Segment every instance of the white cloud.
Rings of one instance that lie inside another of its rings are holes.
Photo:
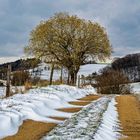
[[[131,50],[139,51],[140,37],[140,24],[139,26],[140,20],[140,1],[138,0],[123,0],[65,0],[21,0],[0,0],[0,33],[1,31],[0,38],[0,55],[13,55],[22,54],[23,47],[18,47],[27,44],[30,31],[43,19],[47,19],[51,16],[56,12],[65,11],[69,12],[71,14],[76,14],[82,18],[90,19],[90,20],[99,22],[103,26],[105,27],[109,35],[112,44],[114,48],[115,54],[123,55],[127,53],[125,52],[120,50],[129,50],[126,52],[129,53],[133,52]],[[19,50],[11,52],[11,48]]]

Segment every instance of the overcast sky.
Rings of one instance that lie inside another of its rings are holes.
[[[71,14],[75,14],[82,18],[90,19],[90,20],[98,22],[105,27],[108,33],[111,43],[113,47],[114,51],[113,56],[122,56],[131,53],[140,52],[140,0],[0,0],[0,57],[9,56],[23,56],[23,47],[27,45],[29,37],[30,31],[42,20],[46,20],[56,12],[68,12]]]

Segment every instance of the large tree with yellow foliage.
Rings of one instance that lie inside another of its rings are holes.
[[[89,58],[93,60],[97,60],[98,59],[102,60],[111,55],[111,53],[112,49],[106,32],[104,28],[102,27],[97,23],[85,20],[80,18],[75,15],[70,15],[67,13],[58,13],[46,21],[43,21],[31,32],[30,37],[29,43],[27,47],[25,47],[26,52],[33,55],[37,57],[41,57],[46,60],[54,64],[57,64],[66,68],[67,68],[69,74],[70,82],[72,85],[76,83],[77,74],[79,70],[81,65],[85,63]]]

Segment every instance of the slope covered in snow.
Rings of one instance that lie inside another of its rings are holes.
[[[98,71],[108,65],[106,64],[89,64],[81,66],[79,71],[78,74],[78,75],[82,75],[86,76],[93,73],[94,72],[98,72]],[[47,68],[50,66],[44,63],[42,63],[38,68],[42,70],[41,73],[41,79],[49,79],[50,73],[50,69]],[[54,70],[53,80],[57,80],[60,79],[61,72],[58,68],[58,70]],[[67,77],[67,73],[65,69],[63,72],[64,77]]]
[[[16,61],[22,58],[18,57],[0,57],[0,64],[2,64]]]
[[[107,64],[86,64],[88,65],[84,65],[80,67],[80,71],[79,69],[78,75],[81,75],[88,76],[88,75],[93,73],[94,72],[99,72],[99,70],[107,66]]]
[[[132,83],[131,85],[133,88],[134,95],[135,94],[140,94],[140,82],[136,83]]]
[[[95,94],[95,90],[91,87],[87,87],[86,89],[79,89],[75,87],[64,85],[60,85],[58,86],[50,86],[43,88],[33,89],[28,92],[29,93],[23,94],[17,94],[6,99],[4,99],[0,100],[0,119],[1,123],[0,128],[0,139],[13,134],[17,133],[19,127],[23,122],[24,120],[29,119],[37,121],[48,122],[52,122],[59,123],[62,121],[57,121],[49,118],[49,116],[69,117],[73,114],[71,113],[66,113],[60,112],[54,109],[60,108],[71,107],[78,107],[73,105],[68,104],[69,101],[73,101],[83,97],[89,94]]]
[[[0,98],[3,98],[5,95],[5,91],[6,93],[5,88],[6,87],[0,87]]]
[[[120,128],[120,124],[118,118],[118,114],[117,109],[115,105],[117,104],[115,100],[115,98],[112,98],[111,102],[109,104],[107,109],[103,115],[102,122],[101,120],[101,124],[94,136],[94,139],[97,140],[105,140],[103,139],[110,140],[118,140],[121,136],[120,132],[119,134]]]

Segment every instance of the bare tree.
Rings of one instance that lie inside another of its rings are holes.
[[[104,60],[103,59],[110,56],[111,54],[112,49],[106,32],[105,29],[98,24],[93,22],[78,18],[77,16],[73,15],[72,16],[66,13],[60,13],[56,14],[48,20],[47,21],[43,21],[32,31],[30,36],[29,45],[25,48],[25,52],[35,55],[37,57],[42,57],[46,59],[47,60],[51,60],[59,65],[64,67],[67,68],[69,74],[70,82],[72,85],[76,83],[77,75],[78,72],[80,68],[80,65],[84,64],[87,59],[89,58],[93,60],[100,59]]]

